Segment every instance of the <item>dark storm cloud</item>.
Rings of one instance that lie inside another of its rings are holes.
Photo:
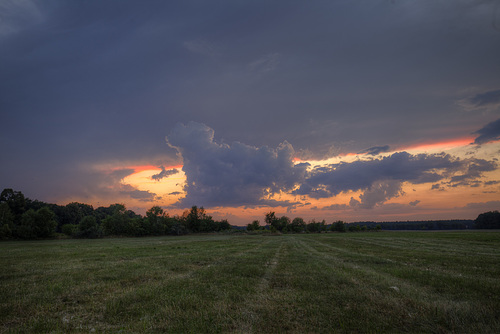
[[[0,187],[10,187],[39,195],[39,199],[72,196],[75,192],[87,193],[100,188],[101,175],[81,168],[85,165],[129,161],[164,166],[176,163],[175,151],[164,147],[164,127],[193,120],[210,124],[228,141],[240,140],[254,147],[277,147],[286,137],[300,152],[310,152],[309,157],[331,156],[335,153],[358,152],[377,143],[389,143],[398,146],[424,138],[432,140],[455,138],[465,127],[469,133],[486,123],[487,116],[469,114],[456,117],[455,106],[448,102],[458,99],[457,93],[475,87],[493,93],[498,87],[497,65],[500,52],[499,32],[491,27],[494,1],[339,1],[306,2],[302,1],[155,1],[143,2],[126,0],[88,1],[55,0],[45,1],[0,1],[0,143],[2,150],[0,169]],[[494,93],[476,98],[478,104],[493,105]]]
[[[479,134],[479,136],[475,139],[474,143],[477,144],[483,144],[494,141],[500,140],[500,119],[497,119],[497,120],[490,123],[474,133],[475,134]]]
[[[377,146],[369,148],[358,153],[362,154],[366,154],[375,156],[381,153],[388,152],[390,151],[390,147],[387,145],[383,146]]]
[[[186,125],[178,124],[167,137],[168,144],[179,152],[183,160],[183,169],[187,178],[185,189],[186,197],[181,200],[180,206],[200,205],[205,207],[224,206],[248,206],[263,205],[276,206],[294,204],[274,199],[261,199],[264,197],[292,189],[295,185],[303,180],[307,164],[294,165],[293,161],[294,153],[293,147],[285,141],[275,149],[267,147],[255,147],[236,142],[229,144],[221,143],[214,141],[214,130],[203,124],[191,122]]]
[[[412,206],[416,206],[422,201],[418,200],[416,200],[408,203],[410,204],[408,205]]]
[[[165,166],[160,166],[161,170],[161,172],[157,174],[152,175],[151,178],[158,181],[164,178],[166,178],[172,175],[179,173],[179,172],[177,169],[167,170],[163,167]]]

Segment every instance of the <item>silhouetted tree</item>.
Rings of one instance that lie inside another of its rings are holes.
[[[230,230],[231,228],[231,226],[228,220],[224,219],[219,222],[218,223],[218,229],[215,231],[221,231]]]
[[[26,211],[26,200],[24,195],[19,191],[15,191],[9,188],[5,188],[0,195],[0,203],[7,203],[12,214],[14,218],[14,223],[18,224],[20,223],[22,214]]]
[[[64,217],[62,223],[67,224],[74,224],[78,225],[83,217],[92,215],[94,210],[92,206],[85,204],[76,202],[72,202],[65,206]]]
[[[326,231],[327,228],[325,220],[321,221],[322,222],[317,222],[313,219],[307,224],[306,228],[307,232],[316,233],[320,233],[324,231]]]
[[[331,227],[332,232],[333,231],[340,232],[346,232],[347,229],[344,222],[342,221],[338,221],[334,223],[333,223]]]
[[[2,202],[1,204],[0,202],[0,239],[7,239],[11,237],[12,235],[12,229],[14,226],[14,216],[11,211],[7,203],[6,202]]]
[[[299,217],[295,217],[289,225],[288,228],[289,232],[298,233],[304,232],[306,228],[306,224],[303,218]]]
[[[55,229],[57,225],[57,223],[55,219],[55,215],[52,210],[47,207],[43,207],[36,211],[36,233],[38,238],[45,238],[51,236],[55,233]]]
[[[276,226],[278,219],[275,215],[275,212],[270,212],[265,215],[265,221],[266,225],[271,226]]]
[[[183,215],[187,229],[194,233],[202,232],[206,232],[208,228],[207,225],[209,225],[213,217],[207,215],[203,207],[199,208],[197,206],[193,206],[189,211],[185,211]]]
[[[158,206],[154,206],[146,212],[146,217],[144,220],[144,228],[147,232],[148,235],[163,235],[167,233],[168,229],[168,216],[162,208]]]
[[[134,231],[132,231],[134,228],[133,224],[130,224],[131,220],[125,207],[123,204],[114,204],[109,207],[113,209],[113,213],[102,220],[102,227],[104,235],[134,235]]]
[[[481,229],[496,229],[500,228],[500,212],[495,210],[496,211],[491,211],[483,213],[482,213],[476,218],[475,222],[476,228]]]
[[[22,214],[20,224],[16,226],[13,232],[14,235],[19,238],[25,239],[44,238],[52,236],[54,234],[57,223],[54,218],[55,218],[55,214],[47,207],[43,207],[36,211],[32,209],[28,210]]]
[[[260,221],[258,220],[254,220],[253,222],[247,225],[247,231],[253,231],[260,230],[261,226],[260,228]]]
[[[286,216],[283,216],[279,218],[277,224],[277,229],[282,232],[286,232],[285,233],[289,231],[290,219],[290,218]]]

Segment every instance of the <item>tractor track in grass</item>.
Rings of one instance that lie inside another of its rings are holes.
[[[474,253],[470,253],[471,244],[468,244],[461,246],[446,240],[440,240],[440,244],[438,244],[434,241],[409,239],[402,239],[398,240],[390,239],[378,239],[377,241],[367,238],[354,238],[350,241],[361,243],[364,243],[387,248],[400,249],[408,249],[409,245],[413,245],[421,251],[430,252],[428,253],[439,252],[445,254],[454,256],[458,255],[463,256],[471,256],[482,255],[500,257],[500,254],[491,252],[491,248],[483,245],[474,245]]]
[[[322,241],[314,240],[314,242],[334,251],[354,257],[369,259],[378,264],[393,264],[401,266],[402,268],[406,267],[409,269],[427,272],[440,276],[444,279],[449,277],[467,280],[480,280],[486,284],[493,286],[497,285],[498,280],[496,277],[480,276],[468,274],[464,272],[439,267],[434,264],[427,265],[423,264],[421,265],[411,261],[413,259],[405,259],[398,255],[402,259],[393,259],[385,257],[381,257],[381,255],[377,255],[362,253],[358,251],[350,251],[341,247],[336,247]],[[391,246],[389,245],[382,245],[370,242],[364,239],[352,239],[352,241],[361,242],[366,242],[383,248]],[[397,246],[398,249],[404,249],[406,248]],[[409,247],[407,243],[406,250]]]
[[[255,332],[254,328],[255,324],[258,320],[258,315],[257,311],[261,306],[269,301],[269,295],[267,292],[270,288],[270,283],[273,278],[278,265],[282,256],[283,251],[284,241],[281,241],[273,257],[267,261],[265,265],[266,267],[264,274],[258,284],[255,292],[247,301],[243,310],[243,320],[236,325],[237,332],[242,333],[253,333]]]
[[[455,332],[455,328],[462,328],[467,324],[476,324],[479,332],[484,330],[483,324],[487,323],[495,329],[500,323],[496,320],[489,320],[488,316],[483,316],[480,314],[495,314],[491,303],[472,301],[458,289],[452,286],[457,283],[451,279],[455,271],[443,273],[427,272],[433,283],[427,284],[421,279],[413,279],[412,274],[405,277],[399,277],[381,269],[376,262],[372,262],[373,255],[350,251],[342,248],[342,252],[328,254],[310,244],[338,251],[338,247],[331,246],[323,240],[312,240],[308,238],[300,238],[299,242],[308,255],[315,258],[334,270],[341,270],[357,287],[364,294],[370,297],[376,296],[377,302],[401,309],[401,317],[426,317],[429,313],[433,313],[435,317],[439,317],[447,323],[445,331]],[[471,276],[470,280],[475,281],[480,280],[484,283],[477,292],[484,295],[484,290],[494,291],[498,289],[498,279]],[[427,318],[423,331],[437,331],[431,319]],[[423,267],[410,269],[424,271]],[[349,254],[352,258],[344,258],[344,254]],[[369,258],[368,262],[362,258]],[[451,291],[451,295],[444,291]],[[462,281],[466,277],[460,277]],[[461,289],[469,289],[465,287]]]
[[[420,303],[422,307],[436,307],[440,305],[445,308],[454,308],[464,311],[471,309],[474,306],[467,302],[457,301],[451,300],[440,294],[434,292],[431,287],[422,285],[416,282],[412,282],[392,275],[388,273],[376,270],[371,267],[360,264],[353,263],[352,260],[347,260],[331,254],[320,251],[302,239],[298,241],[306,253],[334,269],[343,269],[360,273],[352,278],[352,283],[362,286],[364,285],[365,289],[372,290],[381,295],[391,293],[397,293],[404,297],[410,298]],[[314,243],[329,248],[327,244],[314,240]],[[359,257],[364,257],[364,254],[354,253]],[[353,253],[348,251],[344,251],[344,253]],[[330,248],[337,250],[337,247]]]

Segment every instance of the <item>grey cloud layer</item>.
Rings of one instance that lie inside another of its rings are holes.
[[[311,171],[302,185],[294,193],[298,195],[308,195],[314,198],[326,198],[335,196],[343,192],[352,191],[365,191],[360,197],[360,201],[352,198],[350,205],[365,208],[371,208],[392,198],[402,195],[402,182],[409,182],[414,184],[436,182],[451,178],[448,184],[452,186],[469,185],[471,181],[480,178],[484,172],[496,170],[497,166],[496,162],[479,159],[461,159],[442,154],[424,154],[412,155],[406,152],[399,152],[383,158],[364,161],[360,160],[350,163],[343,163],[331,165],[327,167],[319,167]]]

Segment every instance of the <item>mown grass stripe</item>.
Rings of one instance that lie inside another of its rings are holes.
[[[277,247],[273,257],[265,263],[266,268],[255,290],[249,298],[245,301],[245,305],[243,308],[243,316],[240,322],[235,325],[239,333],[255,333],[255,325],[259,320],[259,315],[257,310],[261,307],[261,305],[266,303],[268,299],[267,295],[270,284],[277,266],[280,260],[280,257],[283,246],[282,241]]]

